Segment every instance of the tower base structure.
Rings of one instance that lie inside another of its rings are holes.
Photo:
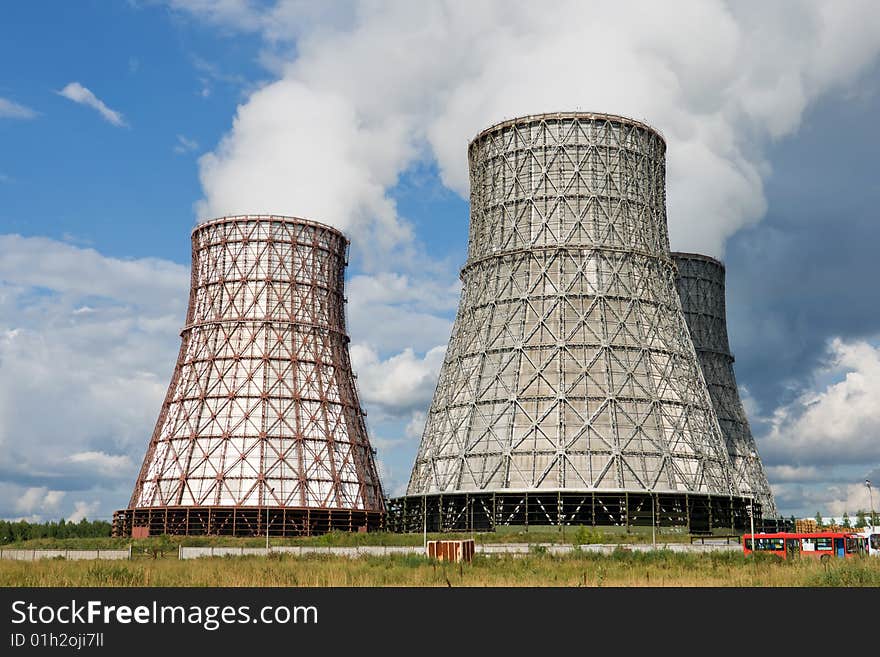
[[[387,506],[386,529],[397,532],[418,532],[493,531],[502,526],[599,526],[676,528],[691,534],[708,534],[727,531],[736,533],[750,530],[749,498],[708,494],[657,492],[542,490],[544,491],[452,493],[404,496],[389,500]],[[762,518],[760,505],[755,503],[755,531],[767,527],[767,519]],[[767,528],[777,531],[775,526]]]
[[[333,531],[362,532],[380,530],[385,525],[383,512],[348,509],[277,507],[223,507],[219,506],[183,507],[163,507],[131,508],[115,511],[113,519],[113,536],[139,538],[163,534],[168,535],[198,536],[215,535],[246,537],[252,536],[295,537],[318,535]]]

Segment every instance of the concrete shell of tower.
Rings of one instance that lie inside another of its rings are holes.
[[[657,131],[638,121],[612,115],[587,113],[538,114],[502,122],[479,133],[469,146],[471,215],[467,261],[461,273],[463,288],[455,323],[407,490],[411,503],[421,496],[475,495],[485,493],[615,492],[703,496],[732,499],[731,475],[724,443],[685,322],[675,285],[675,269],[669,250],[665,204],[665,141]]]
[[[673,252],[673,257],[678,268],[677,285],[688,326],[725,440],[734,478],[734,485],[741,494],[755,497],[765,516],[777,516],[777,511],[772,492],[767,479],[738,389],[734,371],[734,357],[730,350],[727,327],[725,292],[725,267],[719,260],[700,254]]]
[[[384,499],[349,358],[345,319],[344,275],[349,241],[337,229],[306,219],[269,215],[229,216],[199,224],[192,232],[192,271],[188,313],[178,360],[128,508],[115,514],[116,533],[203,533],[292,535],[381,526],[384,512]]]

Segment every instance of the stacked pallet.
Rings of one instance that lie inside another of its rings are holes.
[[[435,558],[441,561],[460,562],[464,562],[468,563],[472,562],[475,551],[475,543],[473,539],[465,540],[432,540],[427,542],[427,554],[429,558]]]
[[[800,533],[813,533],[819,531],[817,521],[810,519],[795,519],[795,532]]]

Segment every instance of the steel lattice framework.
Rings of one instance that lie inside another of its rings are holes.
[[[655,130],[637,121],[606,114],[561,113],[528,116],[503,122],[480,133],[469,145],[471,212],[468,258],[462,273],[463,289],[455,323],[407,490],[407,497],[488,492],[606,491],[691,494],[732,498],[730,462],[685,322],[675,284],[675,269],[669,250],[665,204],[665,141]]]
[[[761,505],[765,516],[776,516],[777,512],[773,496],[750,429],[749,422],[739,395],[733,367],[734,359],[729,346],[726,316],[725,289],[725,266],[716,259],[704,255],[688,253],[672,253],[678,269],[677,285],[687,323],[725,440],[734,475],[734,484],[741,494],[753,495]]]
[[[349,359],[343,292],[348,240],[334,228],[303,219],[273,216],[234,216],[202,223],[192,233],[192,277],[188,313],[177,364],[127,511],[117,513],[117,533],[128,533],[138,526],[168,533],[298,534],[382,524],[384,500]]]

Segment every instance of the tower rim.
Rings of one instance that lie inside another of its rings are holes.
[[[312,226],[336,234],[344,239],[347,243],[351,240],[339,229],[331,225],[311,219],[292,215],[267,214],[259,213],[249,213],[247,214],[235,214],[212,218],[201,221],[192,229],[191,234],[192,235],[199,231],[208,227],[226,223],[237,223],[256,220],[279,222],[300,225]]]
[[[672,251],[670,254],[673,260],[678,259],[687,259],[707,262],[718,266],[725,270],[726,268],[724,262],[719,259],[707,255],[694,252]]]
[[[656,135],[665,147],[666,139],[660,130],[645,122],[621,115],[610,113],[582,111],[563,111],[561,112],[552,112],[529,114],[502,120],[493,124],[477,133],[468,143],[468,152],[481,139],[491,133],[513,125],[534,122],[542,120],[554,120],[577,119],[600,121],[608,121],[640,128],[648,131]]]

